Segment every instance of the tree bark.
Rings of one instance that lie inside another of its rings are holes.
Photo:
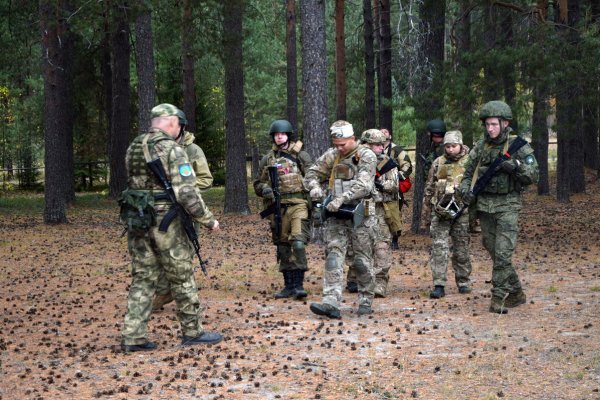
[[[135,26],[136,32],[136,66],[138,82],[138,130],[139,134],[147,132],[150,127],[150,116],[151,110],[155,104],[155,74],[153,48],[153,41],[151,17],[151,10],[145,10],[137,17]]]
[[[498,25],[497,27],[498,11],[494,4],[496,0],[486,0],[486,5],[484,11],[484,25],[483,40],[485,48],[486,57],[483,61],[485,78],[483,92],[485,101],[496,100],[501,99],[501,88],[502,76],[498,69],[499,63],[496,56],[497,46],[497,37]]]
[[[345,0],[335,0],[335,60],[336,109],[336,119],[341,120],[347,120],[346,103],[347,88],[346,75],[345,34],[345,28],[344,24],[345,12],[344,8],[345,4]]]
[[[195,77],[194,56],[192,46],[195,39],[193,26],[192,7],[190,0],[183,0],[182,38],[182,43],[183,83],[183,110],[186,115],[187,121],[187,131],[196,132],[196,104]]]
[[[460,0],[460,20],[458,21],[457,38],[457,70],[464,71],[471,71],[473,67],[469,65],[466,59],[466,55],[471,51],[471,27],[470,4],[470,0]],[[473,97],[473,91],[470,87],[470,80],[465,79],[461,79],[461,87],[458,91],[460,98],[458,101],[460,107],[462,123],[463,143],[472,148],[474,141],[473,133],[477,131],[478,126],[473,126],[471,119],[474,100]]]
[[[534,104],[533,108],[532,127],[532,143],[539,168],[539,179],[537,187],[537,191],[539,195],[545,195],[549,194],[548,154],[548,146],[549,138],[547,121],[548,109],[548,96],[542,88],[539,82],[535,84],[533,91],[533,100]]]
[[[329,146],[329,134],[327,95],[327,63],[325,21],[325,0],[302,0],[301,6],[302,82],[303,92],[302,96],[303,106],[303,137],[306,144],[306,150],[315,159],[326,151]]]
[[[381,86],[381,40],[380,17],[380,4],[379,0],[373,0],[373,11],[374,33],[374,42],[375,64],[375,75],[377,91],[376,95],[377,109],[376,122],[376,126],[381,126],[377,121],[381,121],[381,109],[382,105]]]
[[[379,0],[379,22],[381,36],[380,37],[380,58],[381,100],[380,127],[388,129],[392,135],[393,133],[392,86],[392,75],[391,71],[392,63],[392,40],[390,23],[391,13],[389,0]]]
[[[73,169],[72,156],[68,154],[72,149],[73,115],[73,99],[72,94],[74,55],[74,40],[67,20],[59,17],[63,14],[65,9],[69,10],[69,4],[64,1],[53,2],[46,0],[41,0],[39,5],[42,46],[42,70],[44,81],[44,118],[43,116],[45,154],[44,158],[45,168],[45,187],[44,222],[48,224],[67,223],[66,206],[72,186]]]
[[[364,41],[365,76],[365,128],[376,127],[375,98],[375,73],[374,66],[375,60],[373,39],[373,21],[371,0],[363,0]]]
[[[287,116],[288,120],[297,131],[298,129],[298,97],[297,74],[297,61],[296,38],[296,9],[295,0],[286,0],[286,51],[287,67],[286,71],[287,83]]]
[[[242,22],[245,6],[244,0],[225,0],[223,6],[223,60],[225,72],[225,124],[226,146],[226,176],[224,213],[236,213],[249,214],[248,197],[248,188],[245,157],[247,148],[245,135],[244,114],[244,89],[243,56],[242,48],[243,40]]]
[[[109,193],[111,197],[116,198],[127,185],[127,180],[125,164],[125,155],[129,140],[130,130],[130,46],[129,38],[130,30],[126,9],[127,4],[114,4],[113,13],[115,30],[112,36],[112,47],[113,51],[112,64],[112,84],[113,92],[110,140],[110,170]]]

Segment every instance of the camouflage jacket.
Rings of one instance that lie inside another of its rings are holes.
[[[364,198],[372,196],[374,189],[374,183],[376,167],[378,162],[375,153],[369,148],[359,144],[355,149],[342,158],[337,149],[333,148],[328,149],[322,156],[320,156],[307,172],[304,179],[304,187],[309,191],[327,182],[329,192],[333,194],[335,184],[337,179],[334,173],[338,165],[342,165],[352,171],[352,178],[344,180],[347,185],[343,185],[344,191],[338,195],[344,197],[344,203],[355,203]]]
[[[205,191],[211,188],[213,182],[213,178],[208,165],[206,157],[202,149],[194,143],[195,137],[191,132],[185,131],[183,142],[183,145],[196,176],[196,185],[201,191]]]
[[[379,172],[376,172],[376,177],[375,182],[382,185],[379,187],[375,186],[375,191],[373,197],[376,203],[392,201],[397,201],[399,196],[399,188],[398,184],[399,178],[399,172],[397,168],[393,168],[384,174],[379,176]],[[385,154],[377,155],[378,163],[377,171],[384,165],[390,157]]]
[[[303,178],[305,173],[312,164],[312,159],[308,153],[302,149],[302,142],[298,141],[295,142],[290,142],[287,149],[281,149],[277,146],[273,145],[271,150],[263,156],[259,163],[257,171],[257,175],[253,182],[254,191],[257,196],[262,197],[263,190],[267,187],[271,187],[268,171],[268,166],[278,166],[279,188],[281,196],[281,203],[298,203],[305,202],[305,195],[303,185]]]
[[[434,160],[444,154],[444,145],[441,143],[436,145],[435,143],[431,141],[430,144],[428,153],[424,156],[426,160],[424,168],[424,177],[425,181],[428,178],[430,169]]]
[[[391,143],[384,151],[384,153],[393,158],[397,162],[399,166],[398,171],[399,179],[402,180],[409,178],[412,173],[413,169],[412,163],[408,154],[402,146]]]
[[[171,136],[158,129],[152,129],[150,132],[137,136],[130,145],[126,154],[126,164],[128,179],[128,188],[138,190],[147,190],[156,194],[164,192],[162,185],[147,166],[144,155],[143,142],[144,138],[148,136],[147,145],[152,159],[159,158],[163,164],[167,177],[173,188],[177,201],[187,210],[194,220],[209,228],[213,226],[215,222],[213,215],[206,206],[196,185],[196,177],[185,151]],[[155,208],[158,212],[168,210],[170,204],[165,201],[156,201]]]
[[[521,192],[524,187],[533,183],[537,183],[539,176],[539,168],[531,146],[527,144],[511,157],[518,161],[519,165],[513,174],[509,174],[501,170],[495,173],[493,177],[486,187],[477,197],[476,210],[489,213],[511,211],[518,211],[521,207]],[[505,138],[492,143],[488,135],[477,143],[469,154],[468,160],[465,167],[465,172],[459,190],[464,193],[474,186],[474,180],[484,174],[492,162],[497,158],[500,153],[505,151],[516,137],[511,135],[512,129],[508,128],[500,135]]]

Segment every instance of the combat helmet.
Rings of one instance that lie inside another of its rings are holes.
[[[363,143],[374,144],[384,144],[386,140],[385,135],[378,129],[368,129],[362,133],[361,140]]]
[[[162,103],[152,108],[151,113],[151,118],[165,117],[170,116],[177,116],[179,120],[179,124],[183,127],[187,125],[187,119],[185,113],[174,105],[167,103]]]
[[[275,133],[286,133],[289,141],[294,141],[294,131],[292,126],[290,122],[282,119],[283,120],[276,120],[272,122],[269,129],[269,133],[273,139]]]
[[[488,118],[492,118],[494,117],[501,118],[507,120],[512,120],[512,112],[510,106],[504,102],[499,100],[493,100],[495,101],[490,101],[483,105],[480,111],[479,115],[479,119],[483,121]]]
[[[443,136],[446,132],[447,130],[446,125],[444,121],[440,119],[432,119],[434,120],[430,120],[427,124],[427,131],[431,133],[433,135],[439,136]]]
[[[461,131],[457,130],[452,130],[454,131],[448,131],[444,136],[443,145],[449,144],[458,144],[462,145],[463,143],[462,135]]]

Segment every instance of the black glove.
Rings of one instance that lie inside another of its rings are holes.
[[[265,187],[264,189],[263,187],[262,194],[261,192],[263,198],[268,199],[274,199],[274,195],[273,190],[269,187]]]
[[[472,192],[472,191],[469,190],[469,191],[463,194],[461,199],[463,203],[465,206],[469,206],[471,203],[475,201],[476,197]]]
[[[378,190],[381,192],[383,192],[384,188],[383,184],[381,182],[377,181],[375,181],[374,185],[377,189]]]
[[[505,161],[500,164],[499,169],[509,174],[513,174],[518,167],[518,161],[513,159],[510,159]]]

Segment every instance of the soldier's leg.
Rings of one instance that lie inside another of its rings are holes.
[[[391,245],[391,235],[387,224],[384,219],[383,210],[381,210],[377,217],[378,217],[378,222],[376,231],[376,235],[374,243],[374,254],[373,258],[374,262],[375,283],[374,292],[375,297],[387,297],[387,288],[389,280],[389,272],[392,264],[392,260],[390,251]]]
[[[293,260],[291,243],[288,240],[291,227],[291,220],[288,211],[290,211],[286,208],[282,215],[281,231],[279,237],[276,237],[276,230],[274,224],[271,224],[273,240],[276,245],[276,253],[278,264],[278,269],[282,274],[284,282],[284,288],[273,295],[276,299],[287,298],[294,296],[294,290],[293,271],[295,268],[295,264]]]
[[[489,254],[493,264],[494,263],[495,257],[496,233],[496,222],[495,215],[493,214],[482,212],[477,212],[480,221],[482,232],[482,244]]]
[[[358,293],[358,286],[357,282],[356,273],[354,269],[354,252],[351,245],[347,247],[345,263],[348,267],[348,270],[346,280],[346,289],[351,293]]]
[[[155,311],[159,309],[165,305],[173,301],[173,297],[170,290],[170,286],[168,281],[163,271],[161,269],[159,277],[157,281],[156,290],[152,305],[152,310]]]
[[[455,274],[455,281],[460,293],[468,293],[471,291],[470,286],[470,275],[472,271],[472,267],[470,259],[470,245],[469,224],[469,220],[468,216],[463,214],[454,224],[451,229],[450,233],[452,240],[452,264]]]
[[[357,279],[359,295],[359,313],[371,313],[375,286],[375,276],[373,266],[373,254],[374,242],[376,237],[378,220],[377,216],[366,217],[361,224],[353,229],[351,236],[352,246],[355,254],[354,261],[354,268],[357,275]]]
[[[481,228],[479,222],[478,217],[476,212],[468,212],[469,218],[469,233],[481,233]],[[470,206],[471,209],[474,209],[475,205],[473,202]]]
[[[492,273],[492,282],[493,286],[492,291],[493,296],[499,298],[503,299],[511,293],[517,293],[522,290],[521,283],[512,262],[512,255],[516,246],[518,231],[518,212],[505,212],[497,214],[496,242],[495,247],[496,255]]]
[[[387,225],[392,236],[391,242],[390,247],[391,245],[392,250],[399,250],[398,239],[401,233],[402,227],[402,221],[401,212],[397,201],[391,201],[389,202],[383,202],[383,207],[385,218],[385,222]]]
[[[129,250],[132,257],[132,282],[129,289],[127,310],[125,315],[124,324],[122,332],[122,344],[127,346],[130,345],[142,345],[148,341],[147,334],[147,326],[151,311],[152,299],[155,292],[155,287],[160,271],[157,259],[153,251],[151,242],[149,238],[139,238],[129,237]]]
[[[442,219],[433,212],[430,229],[432,240],[431,256],[430,263],[434,286],[438,286],[445,287],[447,280],[447,269],[449,254],[449,241],[450,221]]]
[[[326,248],[326,255],[325,268],[323,276],[323,298],[322,302],[332,306],[339,310],[342,297],[343,273],[343,268],[346,251],[350,227],[343,221],[333,220],[328,220],[325,232]]]

